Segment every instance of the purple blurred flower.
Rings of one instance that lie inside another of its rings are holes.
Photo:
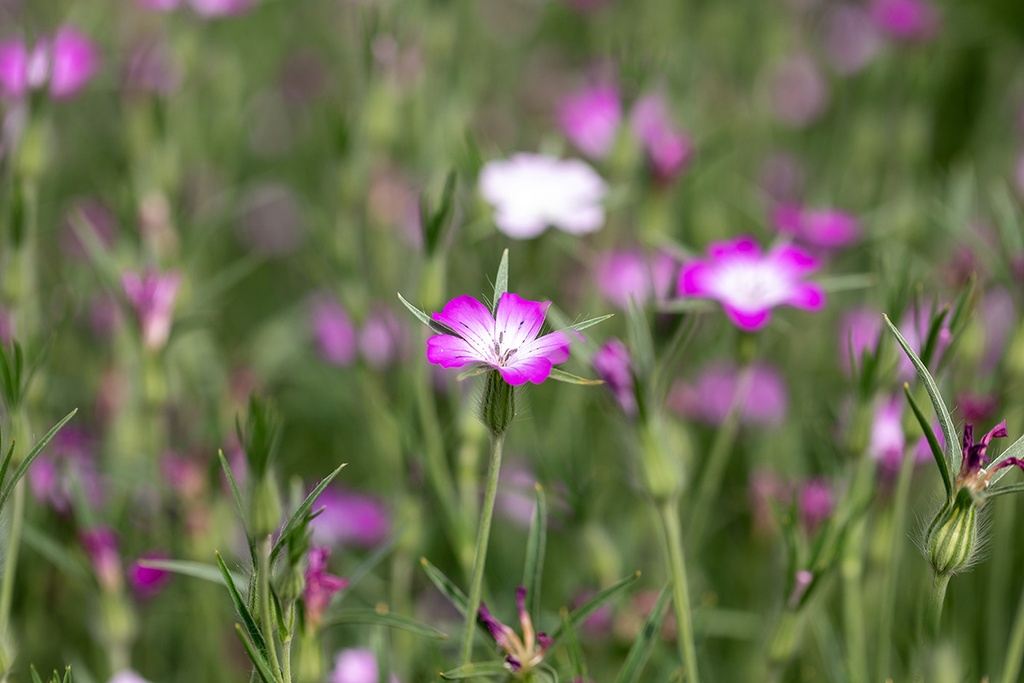
[[[610,390],[621,408],[627,416],[632,417],[637,414],[638,406],[635,393],[632,360],[627,348],[619,339],[610,339],[593,355],[592,363],[596,372]]]
[[[158,350],[164,347],[169,337],[172,323],[174,305],[181,282],[181,276],[177,272],[159,273],[150,270],[143,274],[133,271],[127,271],[122,274],[121,283],[126,296],[134,309],[140,323],[142,340],[145,347],[152,350]]]
[[[134,44],[123,67],[122,80],[127,91],[132,92],[168,95],[178,90],[182,80],[181,70],[165,41],[158,38],[141,39]]]
[[[805,173],[803,165],[799,158],[789,152],[781,151],[771,155],[763,162],[759,171],[758,184],[761,190],[771,202],[793,202],[802,192],[805,180]]]
[[[766,325],[775,306],[784,304],[815,312],[825,306],[825,293],[819,285],[806,282],[802,278],[818,268],[818,260],[803,250],[791,245],[777,245],[764,255],[755,241],[747,236],[732,240],[712,243],[708,248],[709,260],[694,260],[684,263],[678,279],[678,292],[685,297],[713,298],[721,302],[729,318],[742,330],[755,331]]]
[[[899,328],[903,336],[913,350],[919,354],[923,353],[925,344],[931,323],[931,312],[913,305],[901,318]],[[931,360],[932,367],[940,361],[945,351],[952,342],[952,334],[949,328],[949,316],[947,315],[938,333],[934,354]],[[916,370],[907,355],[900,353],[898,364],[898,376],[903,381],[909,381],[916,377]]]
[[[829,96],[827,83],[813,59],[805,54],[796,54],[775,67],[768,76],[768,85],[772,110],[779,120],[791,126],[802,127],[812,123],[823,114],[828,105]]]
[[[338,366],[347,366],[355,360],[357,351],[356,330],[348,314],[340,304],[328,295],[321,294],[314,297],[310,314],[310,323],[319,353],[325,362]]]
[[[622,110],[618,90],[612,85],[601,85],[566,96],[562,101],[559,108],[558,117],[561,128],[566,137],[583,153],[592,158],[602,158],[608,154],[615,140],[622,118]]]
[[[334,595],[348,586],[348,580],[328,573],[327,568],[327,562],[330,552],[327,547],[315,546],[310,548],[307,559],[307,567],[305,571],[305,587],[303,593],[303,602],[305,609],[305,621],[308,627],[314,632],[318,629],[326,609]]]
[[[334,668],[330,675],[330,683],[378,683],[379,679],[378,662],[377,656],[372,650],[364,648],[347,648],[335,654],[335,663]],[[398,678],[392,674],[389,678],[389,683],[398,683]]]
[[[882,313],[873,309],[862,307],[848,310],[841,318],[839,326],[838,345],[840,365],[847,373],[851,372],[850,363],[851,352],[855,362],[859,364],[865,351],[874,354],[882,329]]]
[[[103,589],[110,592],[118,592],[122,584],[122,571],[118,549],[118,541],[115,532],[110,527],[100,526],[79,532],[79,538],[91,561],[96,578]]]
[[[516,594],[516,603],[522,631],[522,638],[511,628],[497,620],[489,611],[483,602],[479,608],[478,618],[505,653],[505,661],[510,670],[521,675],[526,673],[537,667],[543,660],[546,651],[553,641],[547,634],[535,632],[531,617],[525,608],[526,591],[525,587],[518,587]]]
[[[554,365],[565,362],[569,356],[569,338],[563,332],[554,332],[538,337],[551,302],[537,302],[525,299],[507,291],[500,297],[494,316],[479,300],[467,295],[459,296],[447,303],[441,313],[433,313],[433,319],[451,329],[456,334],[442,334],[431,336],[427,344],[427,357],[430,362],[445,368],[458,368],[470,364],[489,366],[500,373],[505,382],[511,385],[520,385],[528,382],[539,384],[548,378]]]
[[[835,493],[832,486],[825,478],[814,478],[801,483],[798,490],[798,507],[801,521],[808,533],[813,534],[828,517],[830,517],[835,507]]]
[[[935,36],[939,29],[939,17],[934,7],[924,0],[874,0],[868,8],[871,19],[879,30],[893,38],[906,41],[925,41]]]
[[[328,486],[319,496],[313,506],[313,510],[324,509],[311,523],[312,537],[314,544],[335,547],[353,545],[367,548],[375,546],[385,539],[390,532],[390,519],[387,509],[381,501],[370,495],[347,491]]]
[[[518,153],[509,159],[488,162],[481,170],[479,184],[482,195],[495,208],[494,221],[499,230],[508,236],[517,239],[529,239],[540,235],[551,225],[571,234],[586,234],[600,229],[606,219],[602,202],[607,190],[606,184],[591,167],[582,161],[574,159],[564,160],[538,154]]]
[[[994,473],[1003,468],[1015,466],[1024,471],[1024,460],[1014,457],[1005,458],[990,467],[986,467],[990,461],[987,455],[987,448],[993,439],[1007,437],[1008,433],[1005,419],[990,430],[977,443],[974,439],[973,425],[969,424],[964,425],[963,440],[963,456],[960,469],[956,481],[956,489],[967,488],[976,493],[982,492],[987,488]]]
[[[127,573],[129,583],[134,593],[140,598],[147,599],[154,597],[159,594],[171,579],[171,573],[166,570],[144,565],[147,560],[165,560],[170,558],[167,554],[160,552],[150,552],[141,556],[130,564]]]
[[[932,460],[933,456],[926,436],[923,434],[915,445],[915,462],[927,462]],[[932,431],[940,448],[944,451],[945,447],[945,438],[938,423],[932,424]]]
[[[985,345],[980,368],[981,374],[988,374],[994,371],[1001,361],[1006,346],[1010,340],[1019,317],[1017,307],[1010,292],[1000,286],[984,292],[980,307],[980,317],[985,337]]]
[[[105,498],[95,459],[93,440],[86,432],[69,424],[56,435],[47,449],[36,458],[27,473],[29,489],[37,502],[47,504],[58,513],[66,515],[72,511],[76,492],[80,490],[86,504],[99,509]]]
[[[598,258],[593,270],[596,285],[607,300],[622,310],[628,310],[630,299],[638,305],[642,305],[651,300],[664,301],[670,294],[677,265],[674,259],[670,255],[660,252],[648,255],[638,250],[619,250],[605,253]]]
[[[273,181],[259,183],[248,189],[240,200],[239,216],[235,226],[239,240],[249,249],[255,253],[266,256],[283,256],[294,252],[303,244],[304,236],[302,207],[294,192],[285,184]]]
[[[851,244],[860,238],[861,228],[859,221],[853,215],[834,209],[810,209],[790,204],[780,204],[773,212],[773,222],[780,233],[792,237],[809,245],[826,249],[833,249]]]
[[[668,407],[686,417],[714,425],[721,424],[726,418],[734,402],[738,400],[742,371],[729,363],[717,362],[708,365],[692,384],[676,381],[668,397]],[[769,365],[756,363],[746,367],[749,374],[746,395],[740,415],[743,422],[768,426],[778,425],[784,420],[788,409],[788,396],[783,378],[776,369]]]
[[[635,104],[631,113],[630,121],[633,132],[645,150],[652,170],[656,178],[662,182],[670,181],[687,168],[694,154],[694,146],[690,137],[673,123],[664,97],[659,94],[652,94],[640,98]]]
[[[873,418],[868,449],[869,456],[877,461],[884,470],[890,473],[898,472],[901,466],[906,441],[902,423],[902,417],[904,401],[901,397],[895,396],[878,403]]]
[[[375,368],[382,368],[394,363],[406,355],[408,348],[408,330],[391,308],[379,304],[369,314],[358,334],[360,352],[366,363]]]
[[[966,423],[975,423],[987,421],[991,418],[999,406],[999,402],[996,397],[982,394],[965,393],[957,396],[957,404]]]
[[[879,33],[869,14],[862,8],[854,4],[840,3],[831,8],[825,17],[823,41],[826,54],[834,67],[840,74],[849,75],[861,70],[877,53],[881,45]]]
[[[99,51],[93,42],[73,27],[66,26],[59,29],[51,39],[43,38],[30,48],[22,40],[8,40],[0,43],[0,90],[7,96],[18,99],[26,95],[29,91],[47,88],[54,99],[65,99],[73,97],[94,77],[99,65]]]
[[[80,231],[92,234],[99,246],[109,248],[114,244],[118,228],[117,219],[108,206],[101,200],[90,197],[74,199],[65,210],[61,223],[60,247],[71,258],[85,262],[90,253],[80,237]]]

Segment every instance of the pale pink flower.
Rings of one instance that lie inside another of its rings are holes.
[[[348,580],[328,573],[327,568],[327,562],[330,552],[328,548],[315,546],[310,548],[307,559],[308,564],[304,574],[305,582],[303,593],[303,603],[305,607],[305,617],[306,623],[314,632],[319,626],[325,612],[335,594],[348,586]]]
[[[827,83],[813,59],[804,54],[796,54],[775,67],[769,75],[768,84],[772,110],[779,120],[794,127],[803,127],[817,120],[824,112],[828,105],[829,96]]]
[[[467,295],[457,297],[446,304],[442,312],[433,314],[433,319],[449,328],[453,333],[434,335],[428,339],[427,357],[430,362],[446,368],[456,368],[471,364],[490,366],[499,372],[507,384],[520,385],[528,382],[539,384],[548,378],[554,365],[569,360],[569,338],[560,331],[538,337],[550,302],[537,302],[524,299],[515,294],[507,292],[500,297],[494,316],[479,300]]]
[[[840,74],[849,75],[857,72],[869,63],[881,46],[880,34],[869,15],[863,8],[853,4],[843,3],[834,6],[825,17],[823,41],[826,53],[833,66]]]
[[[378,683],[379,677],[378,659],[373,650],[365,648],[347,648],[335,654],[335,663],[329,679],[329,683]],[[388,679],[388,683],[398,683],[397,677],[392,674]]]
[[[898,471],[900,467],[906,442],[902,421],[904,401],[902,396],[895,396],[879,402],[875,411],[871,428],[868,450],[869,455],[884,468],[891,472]]]
[[[318,350],[324,361],[332,365],[341,366],[349,365],[355,360],[357,352],[356,330],[346,310],[334,299],[326,295],[321,295],[314,298],[310,314],[310,323]]]
[[[563,160],[538,154],[518,153],[509,159],[488,162],[481,171],[479,182],[480,190],[485,199],[495,207],[494,220],[499,230],[512,238],[529,239],[542,234],[550,225],[572,234],[583,234],[593,232],[601,228],[606,217],[602,203],[607,190],[606,184],[590,166],[578,159]]]
[[[657,179],[664,182],[672,179],[687,168],[694,154],[694,145],[690,137],[675,124],[669,113],[668,106],[663,96],[659,94],[652,94],[640,98],[633,107],[630,123],[634,134],[641,143],[647,155],[652,171]]]
[[[118,592],[122,584],[122,573],[116,533],[110,527],[100,526],[80,532],[79,538],[91,561],[95,577],[102,589],[111,592]]]
[[[791,204],[780,204],[773,212],[773,222],[780,233],[792,237],[809,245],[826,249],[832,249],[848,245],[858,240],[861,234],[860,222],[852,215],[832,208],[812,209]]]
[[[607,155],[613,144],[622,119],[621,103],[617,89],[610,85],[601,85],[569,95],[562,100],[559,108],[558,117],[561,129],[566,136],[581,152],[592,158],[601,158]]]
[[[408,345],[408,331],[403,323],[390,308],[383,306],[376,306],[367,317],[358,333],[360,354],[367,364],[375,368],[383,368],[397,361],[406,354]]]
[[[778,425],[784,420],[788,410],[788,395],[785,382],[779,371],[770,365],[755,363],[746,368],[747,376],[744,397],[738,395],[743,386],[742,371],[732,364],[723,362],[713,362],[704,368],[693,382],[678,381],[673,385],[667,400],[668,407],[683,416],[714,425],[723,423],[736,402],[741,401],[740,418],[744,423],[768,426]]]
[[[733,240],[713,243],[708,247],[708,260],[695,260],[684,263],[678,279],[678,289],[681,296],[716,299],[721,302],[728,317],[742,330],[753,331],[764,327],[770,318],[772,308],[784,304],[810,311],[821,310],[825,304],[825,292],[818,284],[803,281],[805,276],[817,269],[818,261],[808,253],[792,245],[779,244],[764,255],[754,239],[741,237]]]
[[[151,270],[143,274],[127,270],[122,276],[122,287],[129,302],[134,309],[139,320],[143,344],[147,349],[156,350],[163,348],[168,340],[172,322],[174,305],[181,282],[180,274],[172,272],[162,274]]]
[[[638,405],[636,398],[634,377],[631,356],[626,346],[619,340],[614,338],[607,341],[593,356],[592,363],[599,377],[603,380],[625,414],[631,417],[637,415]]]
[[[366,548],[375,546],[384,540],[389,535],[391,527],[390,517],[384,504],[377,498],[368,494],[343,490],[335,487],[329,487],[320,494],[312,509],[322,511],[310,523],[314,543],[333,547],[353,545]]]
[[[851,352],[855,363],[859,364],[865,351],[874,354],[882,329],[883,320],[881,312],[871,308],[861,307],[849,310],[843,314],[840,320],[838,346],[840,366],[847,372],[851,372],[850,363]]]
[[[31,90],[39,90],[47,88],[54,99],[66,99],[74,96],[94,77],[99,65],[99,51],[93,42],[73,27],[66,26],[59,29],[52,38],[43,38],[30,48],[22,40],[8,40],[0,43],[0,91],[11,98],[21,98]]]
[[[813,478],[800,483],[797,495],[797,503],[801,521],[808,533],[813,534],[820,526],[826,520],[830,517],[835,507],[835,493],[830,482],[823,478]]]
[[[131,670],[123,670],[116,673],[109,679],[108,683],[152,683],[135,672]]]
[[[649,301],[664,301],[670,294],[677,265],[674,259],[670,255],[660,252],[648,255],[638,250],[620,250],[607,252],[598,258],[594,268],[595,283],[605,298],[621,310],[628,309],[630,300],[641,306]]]

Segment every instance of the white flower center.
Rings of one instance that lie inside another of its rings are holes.
[[[749,260],[735,260],[721,265],[714,274],[711,288],[718,297],[730,305],[741,310],[753,312],[773,307],[785,301],[792,292],[792,281],[772,265],[764,262]]]

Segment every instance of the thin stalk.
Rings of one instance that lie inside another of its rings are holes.
[[[688,590],[688,585],[677,503],[670,499],[658,504],[658,512],[661,523],[663,547],[669,567],[673,585],[673,603],[677,624],[677,646],[685,672],[685,680],[689,683],[698,683],[699,679]]]
[[[928,634],[933,639],[938,633],[946,593],[951,576],[949,574],[941,575],[935,574],[933,578],[929,601],[927,608],[927,622]]]
[[[294,602],[287,609],[287,616],[288,632],[282,640],[282,670],[284,683],[291,683],[292,679],[291,666],[291,649],[293,640],[295,621]]]
[[[0,637],[5,637],[10,631],[10,618],[17,561],[20,544],[20,538],[23,525],[25,502],[25,480],[23,477],[15,486],[13,496],[10,500],[11,509],[10,528],[3,560],[3,576],[0,585]]]
[[[864,612],[865,602],[863,583],[867,522],[860,508],[870,496],[875,476],[875,466],[871,459],[862,455],[855,472],[849,498],[856,514],[849,522],[850,528],[841,563],[841,575],[843,602],[844,636],[848,671],[851,683],[865,683],[870,680],[868,672],[867,632]]]
[[[1000,683],[1014,683],[1019,680],[1019,676],[1024,658],[1024,589],[1022,587],[1008,645],[1006,651]]]
[[[892,511],[893,517],[891,529],[889,561],[887,569],[884,575],[877,646],[878,655],[876,680],[885,680],[893,677],[891,672],[892,632],[895,615],[896,594],[903,553],[906,543],[906,524],[910,486],[914,464],[914,449],[906,448],[903,453],[894,495]]]
[[[258,597],[262,627],[267,645],[268,654],[274,675],[280,680],[281,672],[281,666],[278,658],[275,634],[276,626],[270,599],[270,577],[271,567],[270,558],[273,541],[269,535],[260,541],[258,553]]]
[[[482,598],[483,578],[494,505],[497,489],[503,449],[504,434],[492,434],[489,465],[485,493],[478,530],[473,562],[473,567],[467,609],[465,616],[466,623],[463,638],[460,662],[464,665],[470,663],[472,651],[473,638],[475,633],[477,617]]]

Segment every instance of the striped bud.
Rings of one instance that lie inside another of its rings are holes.
[[[505,433],[515,415],[514,387],[506,382],[498,371],[492,370],[487,373],[487,379],[481,406],[481,420],[494,437]]]
[[[975,553],[978,537],[977,506],[967,489],[961,489],[952,504],[942,509],[931,523],[926,536],[925,548],[928,559],[935,573],[940,576],[953,574],[968,567]]]

